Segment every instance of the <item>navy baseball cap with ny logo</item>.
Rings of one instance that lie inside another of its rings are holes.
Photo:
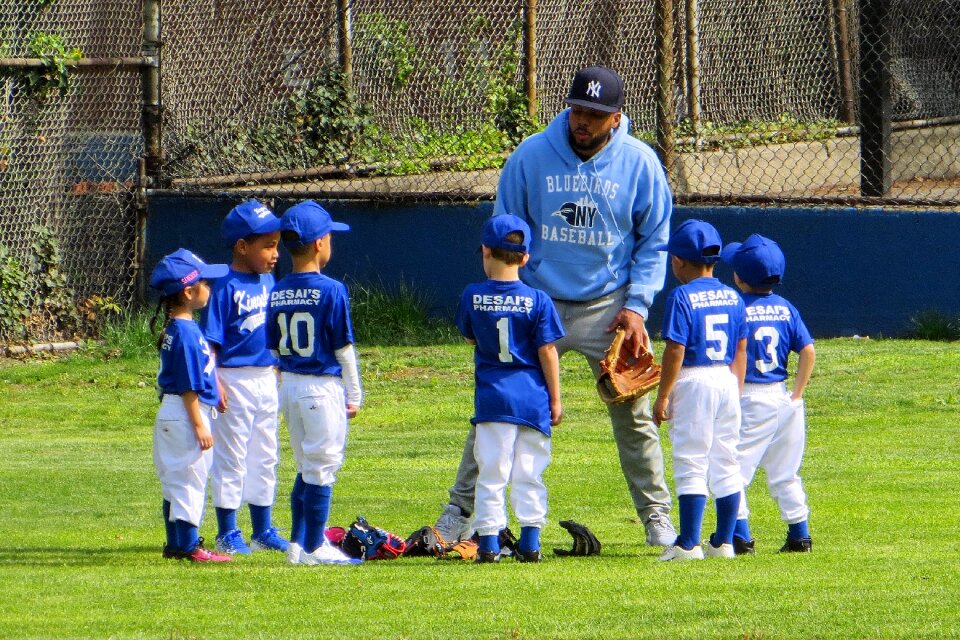
[[[608,113],[619,112],[624,104],[624,89],[623,82],[619,75],[611,69],[604,67],[588,67],[578,71],[573,79],[568,97],[563,101],[567,104],[584,107]]]

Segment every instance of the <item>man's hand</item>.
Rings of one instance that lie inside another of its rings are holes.
[[[641,350],[641,345],[649,350],[650,344],[650,339],[645,327],[645,319],[638,313],[623,307],[613,319],[606,329],[608,333],[614,331],[619,327],[623,327],[625,331],[625,342],[631,349],[632,357],[638,358]]]

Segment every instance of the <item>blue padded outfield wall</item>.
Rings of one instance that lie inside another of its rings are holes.
[[[787,260],[786,277],[778,291],[797,306],[815,337],[849,336],[898,337],[908,332],[912,315],[932,309],[956,317],[960,310],[960,216],[951,213],[842,209],[769,209],[729,207],[677,207],[673,225],[691,217],[701,218],[716,226],[725,242],[741,241],[754,231],[779,241]],[[432,303],[432,313],[451,318],[464,285],[484,278],[477,250],[482,222],[493,213],[490,201],[473,206],[433,204],[386,205],[352,202],[321,202],[337,220],[351,224],[352,232],[335,234],[333,258],[324,273],[347,282],[380,283],[394,291],[402,280],[428,296]],[[181,246],[192,249],[209,262],[229,262],[230,253],[219,238],[220,223],[237,201],[213,198],[189,198],[173,195],[155,195],[150,198],[146,266],[148,274],[159,258]],[[650,333],[659,334],[664,295],[660,294],[651,310]],[[732,270],[721,264],[715,273],[732,285]],[[282,250],[278,277],[289,271],[289,259]],[[296,201],[278,200],[274,202],[278,215]],[[665,290],[678,283],[668,274]]]

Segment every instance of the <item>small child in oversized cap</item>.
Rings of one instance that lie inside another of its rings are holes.
[[[181,248],[160,260],[151,275],[149,285],[160,292],[160,300],[152,326],[162,309],[165,317],[158,344],[160,364],[156,381],[161,402],[155,421],[153,447],[154,464],[161,483],[166,540],[162,557],[170,559],[188,559],[195,562],[222,562],[231,560],[230,556],[206,551],[198,532],[204,509],[207,479],[214,439],[209,425],[220,399],[216,380],[214,354],[193,317],[194,312],[205,307],[210,296],[210,281],[226,276],[229,268],[224,264],[208,265],[190,251]]]
[[[483,268],[488,280],[465,287],[456,314],[456,324],[465,339],[474,345],[475,377],[474,415],[470,420],[476,436],[473,451],[479,470],[476,484],[474,526],[479,536],[478,563],[498,562],[501,556],[498,533],[507,526],[506,505],[507,484],[511,484],[510,501],[521,528],[515,559],[521,562],[541,561],[540,529],[546,524],[547,492],[541,476],[551,460],[551,428],[562,420],[559,374],[559,356],[554,343],[566,334],[550,296],[519,281],[519,269],[528,262],[532,233],[525,220],[507,213],[488,218],[481,235]]]
[[[744,303],[735,290],[723,284],[713,276],[714,265],[720,259],[721,239],[714,226],[700,220],[687,220],[674,230],[666,244],[654,248],[669,252],[672,272],[681,283],[667,298],[662,335],[667,343],[662,358],[661,381],[652,413],[655,423],[669,420],[675,483],[680,515],[680,533],[674,544],[666,548],[659,559],[663,561],[701,560],[706,557],[734,558],[735,554],[732,543],[742,485],[736,453],[740,427],[740,387],[743,381],[746,335]],[[717,529],[702,549],[700,545],[702,523],[708,492],[716,497]]]
[[[809,509],[799,473],[805,447],[805,412],[803,393],[812,373],[815,357],[813,340],[797,309],[783,297],[773,293],[773,287],[782,281],[785,268],[785,257],[777,243],[755,233],[742,243],[730,243],[721,252],[722,260],[733,267],[735,283],[742,292],[746,308],[747,346],[745,381],[741,402],[742,419],[738,456],[744,486],[750,485],[758,466],[765,469],[770,493],[778,505],[782,520],[788,524],[787,539],[780,552],[810,552],[813,546],[808,527]],[[755,546],[748,525],[749,512],[744,492],[741,497],[733,543],[736,554],[753,554]],[[790,351],[798,354],[797,372],[791,391],[786,388],[787,367]]]

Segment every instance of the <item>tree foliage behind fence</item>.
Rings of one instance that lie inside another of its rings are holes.
[[[659,149],[680,202],[917,206],[960,206],[960,0],[474,0],[248,0],[162,0],[160,66],[162,153],[140,176],[136,162],[145,153],[141,116],[144,62],[129,63],[143,52],[143,4],[108,0],[6,0],[0,11],[0,340],[54,340],[81,329],[91,310],[129,306],[136,297],[140,243],[138,218],[150,189],[257,196],[467,201],[494,197],[499,168],[520,139],[546,124],[559,110],[574,70],[591,63],[612,66],[625,78],[633,133]],[[872,18],[879,8],[887,12],[879,30],[861,42],[861,12]],[[882,177],[865,190],[864,174],[879,168]],[[865,156],[861,162],[861,140],[877,142]],[[886,65],[878,78],[871,75],[877,64]],[[889,85],[888,97],[870,94]],[[63,279],[44,277],[53,268]]]

